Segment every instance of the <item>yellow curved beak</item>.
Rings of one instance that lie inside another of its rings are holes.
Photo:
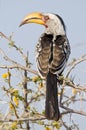
[[[33,12],[35,13],[28,14],[23,20],[20,25],[21,26],[25,24],[31,23],[35,23],[43,25],[45,25],[45,22],[43,20],[43,15],[42,14],[38,12]]]

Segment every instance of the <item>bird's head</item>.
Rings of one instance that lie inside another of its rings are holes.
[[[44,25],[46,29],[45,32],[49,34],[62,35],[66,34],[65,33],[65,25],[61,17],[57,15],[49,13],[45,13],[33,12],[35,13],[31,13],[26,16],[25,17],[21,23],[20,26],[25,25],[23,24],[35,23],[39,24]]]

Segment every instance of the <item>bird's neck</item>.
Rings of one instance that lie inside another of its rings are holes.
[[[65,35],[65,31],[62,25],[53,23],[53,22],[49,23],[48,22],[48,27],[46,28],[45,33],[50,34],[51,34],[55,37],[58,35]]]

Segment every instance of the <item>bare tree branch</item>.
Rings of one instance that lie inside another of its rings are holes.
[[[13,43],[12,46],[13,47],[18,51],[19,51],[19,52],[26,61],[26,57],[20,48],[15,45],[13,40],[10,40],[12,39],[6,36],[6,35],[1,32],[0,31],[0,36],[3,37],[11,43]]]
[[[66,77],[68,77],[70,73],[76,66],[77,65],[82,62],[86,60],[86,54],[80,57],[80,58],[76,60],[71,64],[70,63],[71,66],[68,72],[67,73]]]
[[[13,69],[17,68],[20,69],[25,70],[32,73],[36,75],[38,75],[38,72],[37,71],[32,69],[28,67],[26,67],[20,64],[9,58],[1,48],[0,47],[0,52],[3,56],[4,59],[12,63],[14,65],[10,66],[0,65],[0,68],[7,69]]]

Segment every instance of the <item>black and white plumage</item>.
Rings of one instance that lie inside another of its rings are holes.
[[[66,33],[65,25],[61,17],[57,15],[48,13],[39,13],[41,14],[35,13],[36,14],[32,13],[34,14],[29,15],[29,18],[25,17],[24,21],[20,24],[22,25],[25,24],[25,20],[27,24],[28,23],[34,22],[33,19],[35,20],[35,23],[41,24],[45,26],[45,31],[41,36],[36,47],[36,58],[37,66],[39,73],[41,77],[45,78],[46,82],[46,99],[45,110],[45,114],[47,118],[48,119],[59,120],[60,116],[59,108],[58,103],[58,88],[57,84],[59,75],[61,75],[61,74],[65,68],[70,54],[70,46],[67,38]],[[28,18],[28,22],[27,20]],[[30,21],[31,20],[33,21]],[[40,21],[37,21],[38,20]]]
[[[69,58],[70,48],[67,37],[65,36],[67,35],[57,35],[55,40],[53,42],[53,37],[54,39],[53,35],[44,33],[41,37],[38,44],[37,43],[36,50],[36,59],[38,71],[40,72],[40,76],[42,77],[46,77],[49,71],[54,74],[58,74],[57,75],[61,74],[65,67],[68,59]]]

